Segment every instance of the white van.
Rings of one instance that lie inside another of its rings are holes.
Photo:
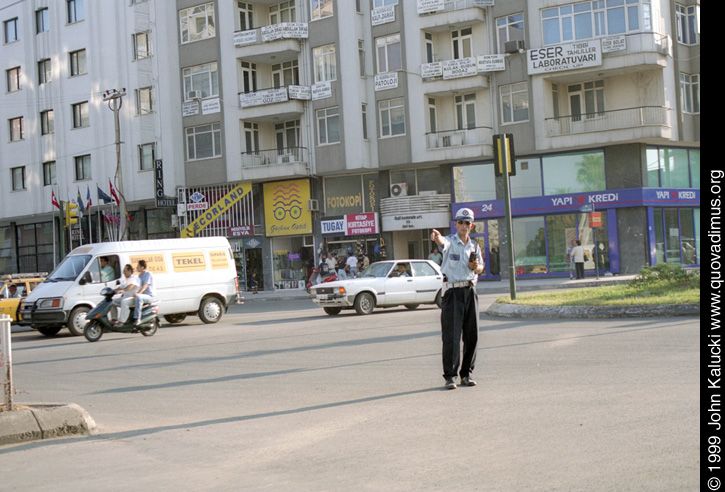
[[[100,293],[104,287],[115,288],[121,279],[124,266],[129,263],[135,270],[139,260],[144,259],[148,269],[154,276],[157,298],[160,302],[160,312],[169,323],[181,322],[187,315],[197,314],[204,323],[215,323],[238,298],[238,278],[230,244],[225,237],[166,239],[99,243],[77,247],[60,263],[44,282],[37,286],[25,300],[21,309],[23,324],[31,326],[47,336],[53,336],[65,325],[75,335],[82,335],[87,313],[103,298]]]

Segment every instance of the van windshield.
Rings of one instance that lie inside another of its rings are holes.
[[[46,280],[46,282],[69,281],[75,280],[91,259],[91,255],[73,255],[65,258],[51,274]]]

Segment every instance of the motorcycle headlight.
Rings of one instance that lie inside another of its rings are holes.
[[[57,298],[53,298],[41,299],[38,303],[38,309],[61,308],[63,304],[63,298],[59,297]]]

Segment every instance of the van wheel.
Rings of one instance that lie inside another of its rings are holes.
[[[36,329],[42,334],[46,336],[54,336],[60,331],[61,327],[41,327]]]
[[[86,319],[87,313],[91,310],[86,306],[80,306],[72,310],[67,325],[68,328],[71,333],[76,336],[81,336],[84,334],[84,330],[86,323]]]
[[[183,322],[186,317],[186,314],[171,314],[169,315],[164,315],[164,319],[169,323],[172,324],[179,323]]]
[[[198,314],[200,318],[204,323],[209,324],[216,323],[221,319],[224,312],[224,308],[221,302],[215,297],[207,297],[202,302]]]

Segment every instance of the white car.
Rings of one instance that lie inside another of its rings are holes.
[[[375,307],[390,307],[403,305],[409,309],[415,309],[421,304],[435,304],[440,306],[440,299],[443,286],[443,275],[438,264],[428,260],[405,259],[401,260],[380,261],[372,264],[355,278],[324,283],[313,286],[310,290],[311,297],[318,306],[323,307],[325,312],[330,315],[338,315],[341,310],[354,308],[358,314],[370,314]]]

